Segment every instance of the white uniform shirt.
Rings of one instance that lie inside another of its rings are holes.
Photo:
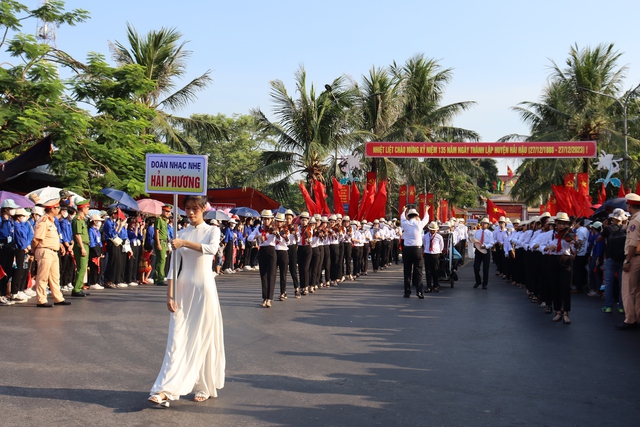
[[[439,254],[443,252],[444,246],[444,240],[442,236],[438,233],[431,234],[431,232],[426,232],[423,237],[423,241],[424,253],[431,254]],[[431,248],[431,242],[433,238],[433,248]]]
[[[429,221],[429,214],[427,210],[422,220],[419,220],[415,217],[407,220],[404,211],[401,215],[401,223],[404,242],[404,246],[411,247],[420,247],[424,241],[422,239],[424,234],[423,230]]]

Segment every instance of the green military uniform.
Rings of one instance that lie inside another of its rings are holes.
[[[73,250],[77,268],[76,273],[76,277],[73,292],[76,293],[81,292],[83,288],[85,273],[87,272],[89,256],[89,248],[90,242],[87,223],[84,219],[80,219],[76,217],[72,222],[72,231],[74,238],[74,243]],[[85,256],[83,257],[81,252],[81,248],[75,240],[75,235],[80,235],[85,251]]]
[[[155,260],[155,264],[154,279],[156,284],[165,284],[165,268],[168,246],[168,221],[162,217],[157,217],[154,226],[158,234],[158,241],[154,242]],[[157,249],[159,245],[162,249]]]

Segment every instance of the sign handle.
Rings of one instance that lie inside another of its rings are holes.
[[[177,280],[178,270],[177,272],[178,267],[175,253],[173,253],[171,258],[172,266],[172,292],[174,300],[176,299]],[[173,196],[173,222],[174,238],[177,238],[177,234],[178,228],[177,229],[178,207],[178,195],[176,192]]]

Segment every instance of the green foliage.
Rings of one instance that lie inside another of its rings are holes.
[[[255,119],[248,115],[241,115],[230,117],[220,114],[216,115],[191,115],[191,120],[214,126],[222,131],[227,137],[212,138],[207,132],[203,132],[199,127],[186,130],[183,134],[185,138],[197,153],[209,155],[208,183],[209,187],[236,187],[241,186],[261,167],[260,158],[262,150],[270,146],[273,142],[263,133],[259,131],[259,127]],[[261,190],[266,186],[266,181],[258,179],[254,182],[255,187]]]

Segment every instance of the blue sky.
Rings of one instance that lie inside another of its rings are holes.
[[[185,82],[211,69],[214,83],[199,95],[199,100],[179,114],[247,114],[251,108],[260,108],[270,116],[269,80],[281,79],[291,93],[294,89],[292,76],[302,63],[310,80],[318,89],[343,74],[359,82],[372,66],[383,67],[395,61],[401,63],[417,53],[437,59],[444,68],[453,68],[453,80],[447,88],[445,103],[474,100],[477,105],[457,118],[453,124],[480,132],[483,141],[494,141],[507,133],[527,133],[527,129],[509,108],[523,101],[537,101],[549,75],[551,60],[563,65],[571,45],[577,44],[579,48],[612,42],[623,55],[620,64],[628,66],[626,89],[640,83],[640,53],[637,24],[640,8],[639,1],[541,0],[533,2],[507,1],[469,1],[435,2],[406,0],[357,2],[348,0],[316,2],[275,0],[220,2],[216,1],[114,0],[104,1],[68,0],[67,8],[83,8],[91,13],[92,19],[75,27],[64,26],[57,31],[57,47],[82,60],[90,50],[109,56],[108,40],[126,42],[126,22],[130,23],[142,34],[161,27],[174,27],[182,32],[192,54]],[[513,160],[500,161],[500,173],[506,173],[506,164],[515,165]],[[34,8],[37,0],[22,0]]]

